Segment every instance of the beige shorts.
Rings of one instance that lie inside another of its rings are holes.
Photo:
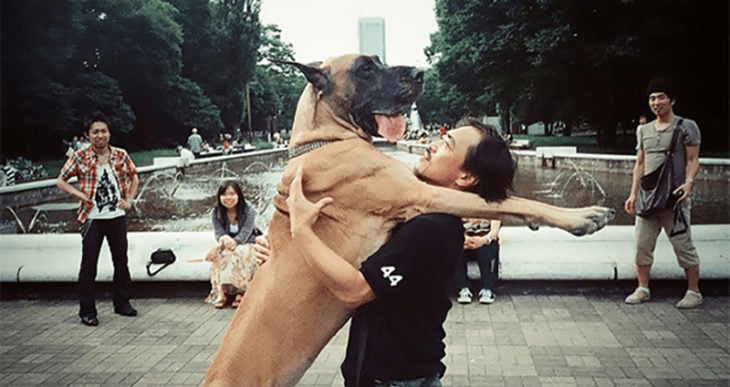
[[[670,209],[663,212],[657,216],[649,218],[636,217],[635,232],[635,261],[637,265],[643,266],[652,265],[654,258],[654,252],[659,234],[662,228],[668,237],[674,225],[674,211]],[[681,209],[685,217],[687,225],[687,231],[683,233],[669,238],[671,244],[674,250],[679,266],[686,269],[700,264],[700,260],[696,249],[691,238],[690,214],[691,210],[691,203],[689,198],[681,204]]]

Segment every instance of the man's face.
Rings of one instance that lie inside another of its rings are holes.
[[[110,138],[110,132],[108,126],[103,122],[96,121],[92,123],[90,128],[88,132],[89,139],[91,143],[92,147],[98,150],[102,150],[108,146]]]
[[[428,183],[449,188],[462,189],[455,184],[462,173],[463,166],[467,150],[471,146],[478,144],[483,135],[479,129],[468,126],[464,126],[447,132],[441,139],[430,144],[425,153],[416,166],[414,172],[418,178]]]
[[[654,114],[658,117],[663,116],[667,114],[672,112],[672,108],[673,102],[668,95],[662,92],[658,92],[649,94],[649,104],[650,108]]]

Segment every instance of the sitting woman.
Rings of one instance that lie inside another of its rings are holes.
[[[217,204],[212,213],[212,217],[217,245],[206,254],[206,261],[211,262],[211,291],[206,300],[217,308],[224,308],[230,295],[235,297],[231,306],[235,308],[240,304],[241,299],[258,267],[250,244],[255,241],[256,234],[255,221],[256,211],[246,203],[240,185],[233,181],[226,181],[218,189]]]

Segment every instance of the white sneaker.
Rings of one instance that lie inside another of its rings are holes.
[[[472,298],[473,296],[471,292],[468,288],[462,288],[459,293],[459,295],[457,299],[457,302],[461,304],[468,304],[472,302]]]
[[[698,292],[693,291],[688,289],[685,295],[676,305],[677,308],[682,309],[688,309],[695,308],[703,304],[703,300],[702,295]]]
[[[638,304],[650,300],[650,290],[647,288],[639,286],[635,290],[634,292],[625,298],[625,303],[633,305]]]
[[[479,302],[482,304],[490,304],[496,301],[496,297],[493,292],[489,289],[482,289],[479,293],[480,299],[479,297]]]

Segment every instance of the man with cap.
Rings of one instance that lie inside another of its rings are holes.
[[[662,228],[668,236],[680,266],[684,269],[687,280],[687,290],[683,298],[676,304],[676,308],[695,308],[702,304],[702,296],[699,289],[699,257],[691,238],[690,222],[691,196],[694,180],[699,170],[699,162],[698,158],[701,138],[699,128],[693,120],[677,116],[673,110],[676,100],[673,86],[670,80],[663,78],[653,78],[646,89],[649,106],[656,119],[637,128],[637,155],[633,173],[631,193],[625,202],[625,210],[631,214],[635,214],[635,206],[642,176],[649,174],[661,166],[666,158],[665,151],[670,147],[674,131],[679,131],[673,155],[673,166],[672,187],[676,187],[672,193],[680,196],[677,202],[686,224],[686,231],[672,235],[671,231],[675,224],[675,212],[671,207],[652,217],[636,217],[635,226],[635,258],[638,287],[624,300],[628,304],[638,304],[650,300],[649,279],[656,241]]]

